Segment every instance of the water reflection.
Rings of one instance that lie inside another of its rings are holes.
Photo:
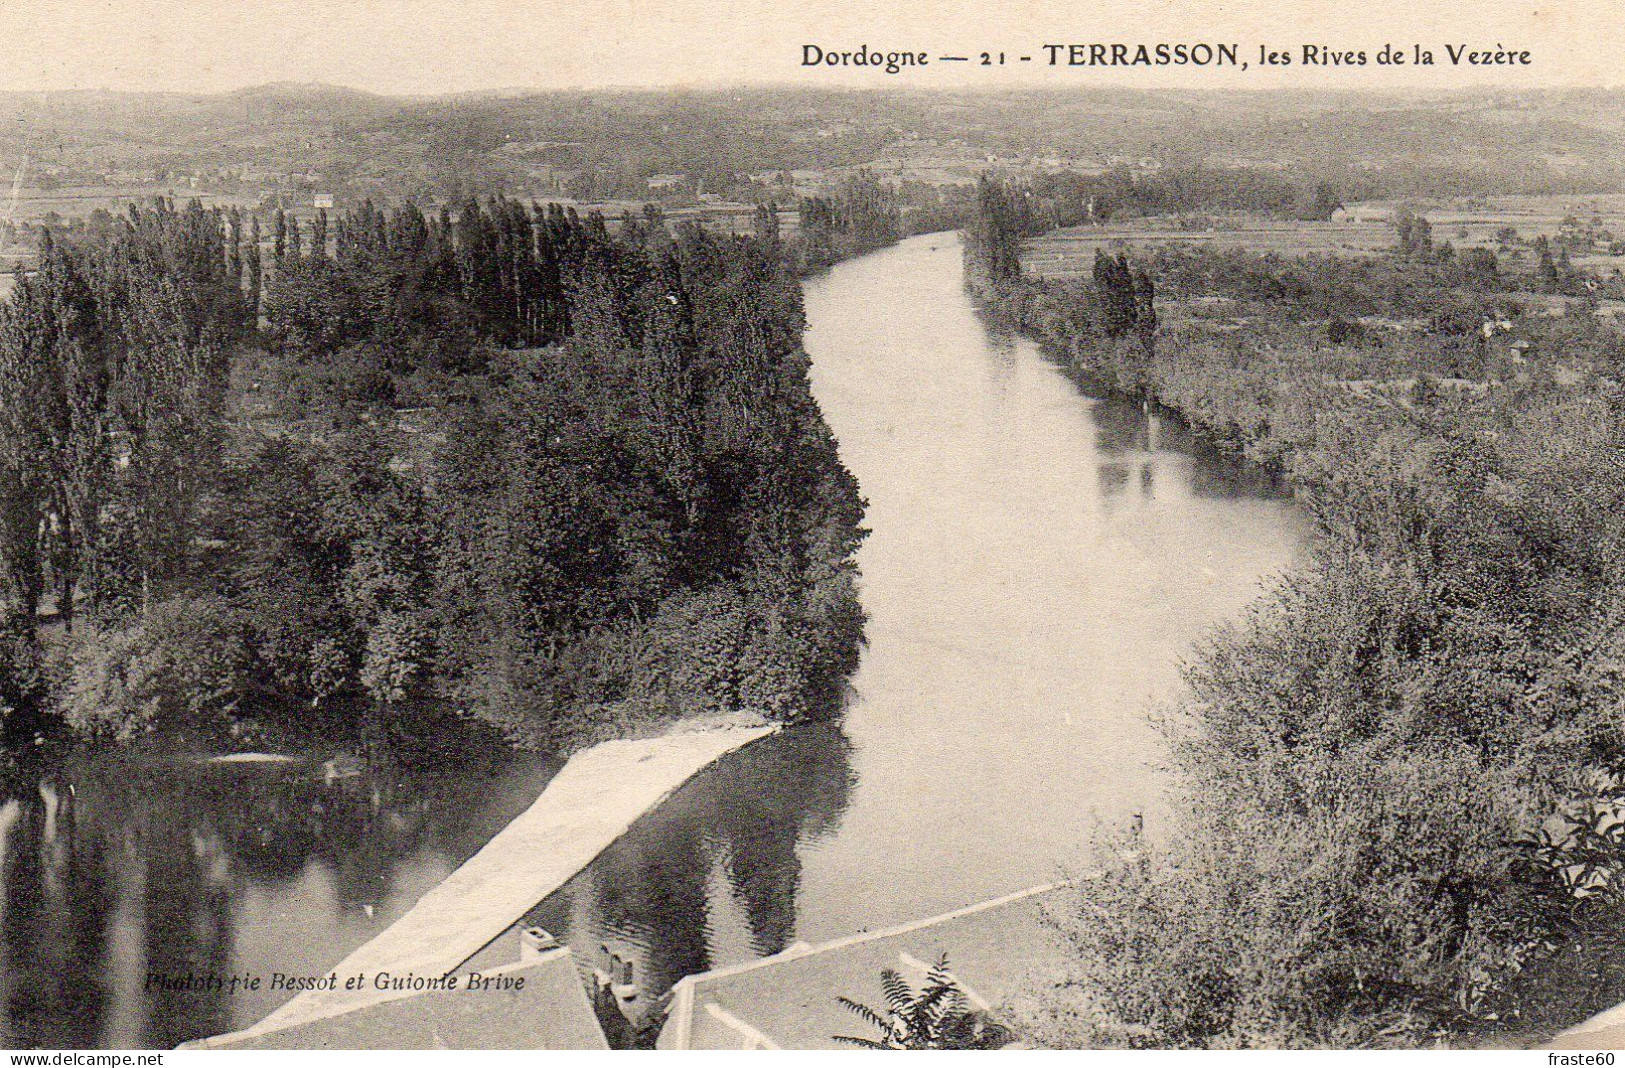
[[[1094,826],[1143,811],[1151,828],[1162,799],[1161,750],[1149,713],[1179,691],[1179,663],[1210,625],[1236,615],[1299,556],[1310,529],[1274,476],[1221,451],[1164,410],[1110,395],[1097,381],[1059,366],[1027,341],[994,337],[964,288],[958,244],[936,234],[838,267],[806,287],[813,389],[868,500],[871,536],[860,551],[868,642],[845,721],[856,782],[839,831],[801,848],[796,938],[817,941],[926,916],[1044,881],[1081,862]]]
[[[1095,445],[1103,456],[1099,468],[1099,489],[1104,498],[1156,499],[1160,494],[1170,500],[1182,495],[1214,499],[1290,500],[1291,492],[1280,473],[1250,462],[1220,447],[1208,436],[1195,432],[1175,413],[1157,403],[1111,395],[1100,380],[1082,372],[1068,373],[1082,397],[1089,399],[1087,414],[1095,430]]]
[[[532,910],[520,923],[470,962],[475,968],[513,960],[518,954],[517,930],[524,926],[539,925],[570,944],[582,965],[622,980],[628,969],[640,994],[626,1009],[635,1022],[642,1022],[658,997],[684,975],[779,952],[790,944],[795,933],[801,870],[799,850],[836,830],[853,789],[849,742],[837,726],[807,726],[789,730],[724,756],[638,822],[584,871]]]
[[[931,915],[1051,879],[1077,861],[1096,822],[1159,804],[1158,747],[1147,713],[1178,686],[1178,662],[1207,625],[1238,612],[1294,555],[1308,531],[1276,479],[1208,444],[1168,412],[1110,395],[1083,376],[1064,372],[1027,342],[990,336],[960,284],[959,250],[936,236],[842,265],[807,286],[814,390],[869,501],[870,538],[860,553],[868,642],[840,732],[798,731],[736,753],[693,782],[525,919],[568,940],[583,963],[639,993],[626,1007],[638,1022],[681,975],[777,952],[798,940],[816,942]],[[486,961],[513,959],[518,937],[512,932],[486,951]]]
[[[1306,546],[1309,529],[1273,476],[1220,452],[1166,413],[1117,398],[1052,364],[1027,342],[991,338],[962,287],[958,248],[938,235],[839,266],[807,286],[813,389],[870,504],[861,564],[868,643],[841,727],[798,728],[726,756],[676,793],[524,919],[569,940],[584,966],[614,973],[637,1021],[681,975],[941,912],[1048,880],[1076,863],[1098,823],[1145,811],[1154,830],[1162,754],[1147,713],[1179,688],[1178,663],[1211,624],[1239,613]],[[6,1046],[163,1046],[256,1021],[287,995],[146,990],[148,973],[319,973],[371,938],[532,802],[555,769],[544,761],[447,755],[406,765],[217,766],[83,754],[0,795],[0,1032]],[[518,934],[510,930],[470,962],[475,967],[516,959]]]
[[[223,984],[234,974],[320,973],[375,934],[534,800],[557,766],[535,757],[481,755],[428,770],[390,760],[216,764],[183,757],[86,751],[70,756],[39,776],[13,779],[0,806],[0,1041],[6,1047],[166,1046],[246,1025],[287,999],[284,992],[231,990]]]

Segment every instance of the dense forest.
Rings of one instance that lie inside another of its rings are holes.
[[[1392,253],[1372,259],[1290,257],[1200,248],[1099,254],[1091,278],[1043,281],[1020,270],[1028,191],[988,184],[966,246],[971,275],[993,314],[1116,387],[1167,405],[1288,478],[1318,526],[1317,553],[1242,620],[1215,633],[1187,667],[1188,694],[1164,718],[1180,812],[1145,842],[1102,832],[1102,878],[1085,882],[1063,927],[1076,951],[1076,970],[1038,992],[1029,1030],[1044,1045],[1211,1046],[1413,1045],[1490,1035],[1537,1039],[1602,1006],[1595,979],[1562,979],[1565,958],[1618,926],[1625,741],[1619,718],[1625,518],[1625,337],[1592,312],[1594,297],[1555,315],[1537,294],[1588,291],[1547,255],[1455,257],[1434,246],[1415,216],[1398,217]],[[1525,996],[1541,982],[1561,985],[1557,1008]]]
[[[152,203],[77,229],[73,242],[52,241],[0,311],[0,544],[5,606],[0,681],[5,741],[13,751],[70,731],[126,737],[155,732],[208,745],[318,729],[403,726],[425,706],[472,716],[527,744],[566,745],[588,736],[636,731],[676,716],[737,711],[793,721],[829,715],[862,638],[852,555],[862,536],[862,502],[808,389],[797,249],[781,241],[769,210],[749,238],[670,226],[654,211],[617,222],[493,198],[424,212],[409,203],[300,220]]]

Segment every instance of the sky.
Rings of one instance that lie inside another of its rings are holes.
[[[319,82],[390,94],[431,94],[494,90],[746,84],[909,86],[1099,85],[1220,88],[1327,87],[1593,86],[1625,84],[1625,4],[1617,0],[1542,0],[1534,3],[1457,0],[1411,0],[1399,5],[1307,0],[664,0],[0,0],[0,90],[94,89],[214,92],[278,81]],[[1044,65],[1044,43],[1237,43],[1250,69],[1178,68],[1108,70]],[[835,51],[859,48],[969,56],[970,63],[937,63],[893,76],[874,69],[802,66],[807,43]],[[1450,65],[1444,45],[1532,52],[1530,66],[1475,68]],[[1303,45],[1367,53],[1364,67],[1304,66]],[[1433,50],[1436,66],[1378,66],[1374,59],[1384,44]],[[1260,47],[1294,56],[1289,68],[1260,65]],[[979,64],[980,53],[1006,54],[1006,66]]]

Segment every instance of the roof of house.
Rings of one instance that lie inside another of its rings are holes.
[[[1068,885],[1061,883],[1036,887],[939,916],[880,931],[864,933],[816,946],[799,944],[774,957],[686,977],[673,988],[668,1017],[656,1044],[663,1049],[839,1049],[834,1035],[866,1035],[864,1022],[836,1001],[840,995],[873,1007],[883,1004],[879,973],[891,967],[919,988],[926,970],[946,951],[951,973],[970,1001],[980,1009],[995,1009],[1030,978],[1054,973],[1067,957],[1064,942],[1045,915]]]

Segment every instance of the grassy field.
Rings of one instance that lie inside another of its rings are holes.
[[[1564,218],[1572,217],[1586,225],[1599,224],[1598,229],[1610,232],[1619,240],[1625,240],[1625,195],[1597,195],[1589,196],[1501,197],[1475,202],[1447,202],[1436,207],[1424,205],[1436,241],[1450,240],[1457,248],[1497,247],[1497,233],[1504,227],[1511,227],[1525,243],[1539,236],[1555,238],[1561,233]],[[1625,266],[1625,256],[1611,255],[1604,251],[1572,254],[1575,266],[1608,269]],[[1398,206],[1390,202],[1374,202],[1359,207],[1369,210],[1393,209]]]
[[[1206,216],[1199,220],[1155,217],[1115,225],[1074,227],[1039,236],[1027,243],[1023,259],[1024,270],[1040,277],[1067,277],[1090,274],[1096,250],[1142,249],[1172,245],[1203,245],[1291,255],[1314,253],[1373,256],[1395,243],[1393,227],[1386,223],[1343,223],[1289,222],[1242,216]]]
[[[156,196],[170,197],[180,204],[196,198],[206,207],[249,207],[257,203],[257,198],[200,192],[172,182],[135,185],[103,185],[64,187],[48,190],[24,187],[20,192],[14,218],[17,225],[39,225],[52,219],[71,220],[86,218],[98,209],[120,214],[131,204],[142,202]]]
[[[21,188],[14,210],[9,203],[9,185],[0,192],[0,219],[9,216],[18,230],[0,249],[0,299],[5,299],[15,286],[15,271],[27,269],[32,263],[39,227],[76,226],[99,209],[120,215],[131,206],[158,196],[168,197],[180,204],[195,198],[206,207],[253,207],[257,202],[256,198],[196,192],[183,185],[163,184],[76,186],[50,189]]]
[[[1351,205],[1331,222],[1296,222],[1237,214],[1174,217],[1164,216],[1064,229],[1029,240],[1023,259],[1025,270],[1040,277],[1069,277],[1090,273],[1096,250],[1143,249],[1177,244],[1213,246],[1284,255],[1330,254],[1359,256],[1376,255],[1394,247],[1397,240],[1392,220],[1399,202],[1373,201]],[[1429,218],[1435,243],[1449,242],[1459,250],[1474,247],[1500,248],[1498,232],[1510,226],[1522,244],[1501,254],[1528,258],[1527,243],[1539,236],[1558,237],[1565,218],[1572,217],[1595,234],[1607,233],[1625,242],[1625,194],[1612,195],[1478,198],[1416,203],[1409,206]],[[1575,266],[1610,271],[1625,267],[1625,255],[1615,255],[1601,246],[1571,256]]]

